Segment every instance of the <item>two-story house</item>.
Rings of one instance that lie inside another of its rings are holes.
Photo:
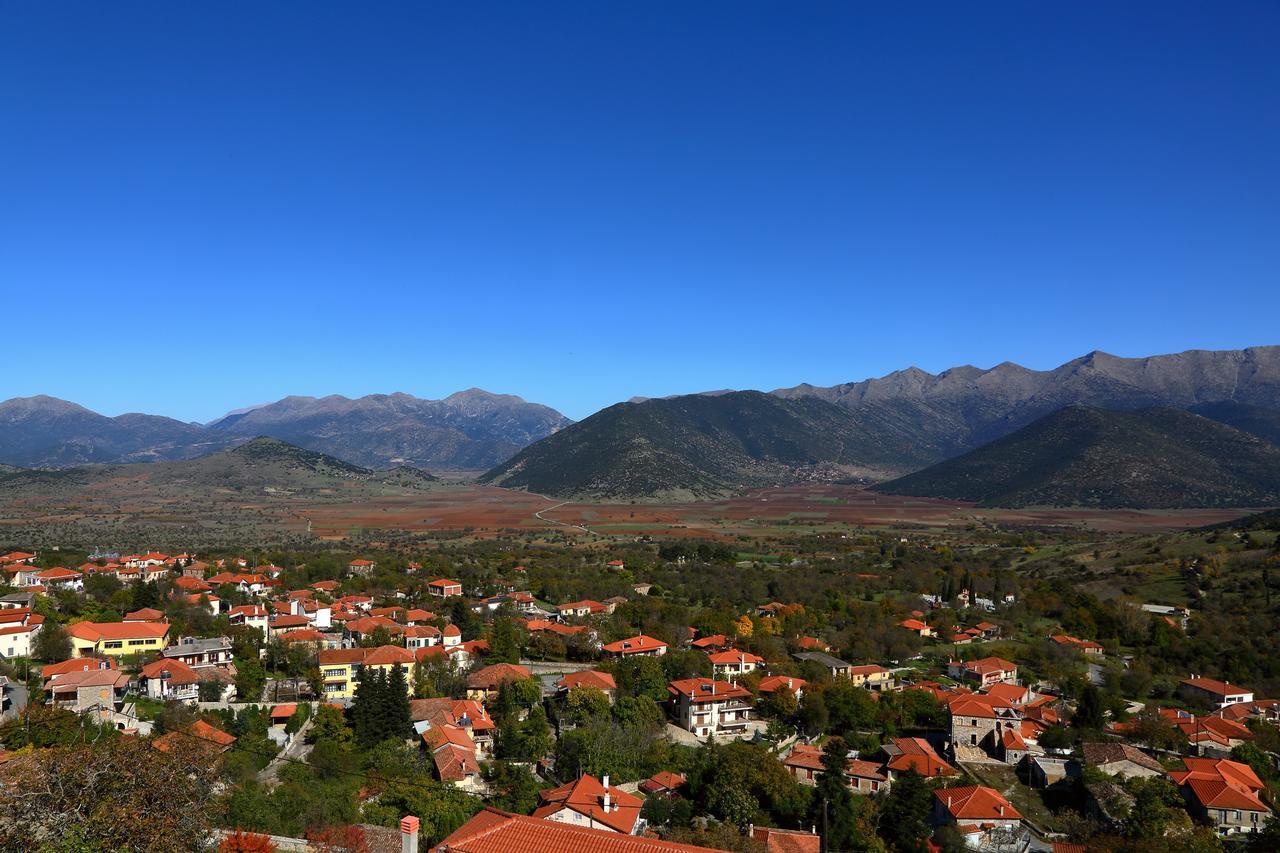
[[[182,637],[176,645],[166,648],[161,652],[164,658],[180,661],[192,669],[212,668],[229,669],[233,664],[232,644],[228,636],[212,638]]]
[[[713,673],[715,677],[732,680],[755,671],[763,667],[765,662],[762,657],[748,652],[737,650],[730,650],[710,654],[709,658],[713,668]]]
[[[160,652],[164,647],[170,627],[167,623],[149,622],[124,622],[104,623],[80,622],[69,625],[66,629],[77,657],[91,656],[100,657],[105,655],[115,657],[135,654]]]
[[[671,713],[675,724],[701,738],[711,735],[734,735],[744,731],[750,719],[752,700],[750,692],[729,682],[700,677],[673,681],[668,688]]]

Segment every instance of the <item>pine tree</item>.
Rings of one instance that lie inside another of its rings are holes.
[[[405,669],[397,662],[392,668],[387,681],[387,692],[386,699],[388,711],[388,728],[383,736],[402,740],[407,736],[411,725],[411,711]]]

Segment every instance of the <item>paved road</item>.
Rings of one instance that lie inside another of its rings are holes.
[[[538,511],[534,513],[534,517],[545,523],[562,526],[581,531],[590,534],[595,533],[583,525],[576,525],[555,519],[547,518],[542,514],[548,512],[570,503],[570,501],[562,501],[551,506]],[[549,500],[546,496],[541,496]]]
[[[257,781],[270,788],[278,784],[280,771],[288,760],[305,760],[312,747],[305,742],[305,737],[314,719],[314,715],[309,717],[300,730],[294,734],[291,742],[261,771],[257,775]]]

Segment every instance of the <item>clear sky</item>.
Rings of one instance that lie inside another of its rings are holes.
[[[288,394],[407,392],[432,398],[475,385],[551,404],[575,419],[629,396],[851,381],[905,367],[991,366],[1006,359],[1043,369],[1096,348],[1123,355],[1280,343],[1280,10],[1276,2],[1025,3],[497,2],[101,3],[6,3],[0,14],[0,308],[9,332],[0,365],[0,398],[48,392],[111,414],[140,410],[197,421]]]

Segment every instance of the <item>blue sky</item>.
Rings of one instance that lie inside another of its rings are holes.
[[[1272,2],[1079,4],[609,3],[66,3],[8,4],[0,15],[0,291],[10,334],[0,373],[0,397],[53,393],[110,414],[141,410],[197,421],[286,394],[406,392],[433,398],[474,385],[547,403],[576,418],[628,396],[849,381],[905,367],[990,366],[1007,359],[1043,369],[1094,349],[1125,355],[1280,343],[1280,6]]]

